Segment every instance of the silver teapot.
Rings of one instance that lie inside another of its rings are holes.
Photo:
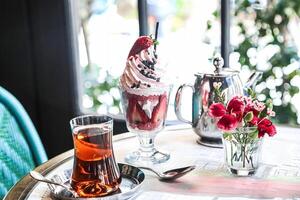
[[[184,84],[179,87],[176,94],[175,101],[175,114],[179,120],[192,125],[193,129],[196,134],[200,136],[197,142],[206,146],[222,148],[222,138],[221,132],[217,129],[215,119],[211,118],[208,114],[208,109],[211,104],[215,102],[214,86],[220,87],[220,91],[224,94],[224,98],[225,102],[226,102],[236,95],[244,95],[247,88],[253,87],[260,78],[262,74],[261,72],[254,72],[244,86],[243,85],[239,76],[239,72],[227,68],[223,68],[224,60],[220,57],[218,57],[213,60],[213,64],[216,68],[214,72],[210,73],[199,73],[195,74],[196,78],[194,85]],[[183,118],[181,112],[181,102],[182,92],[185,87],[191,87],[193,91],[192,98],[192,121]]]

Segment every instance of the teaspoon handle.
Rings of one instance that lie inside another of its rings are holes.
[[[151,168],[146,167],[142,166],[139,166],[138,168],[147,170],[152,172],[156,174],[157,176],[162,177],[162,175],[158,172],[154,170]]]
[[[45,183],[57,185],[65,188],[69,190],[69,187],[63,184],[62,184],[55,182],[52,181],[46,178],[41,174],[35,171],[30,171],[30,176],[34,179],[38,181],[45,182]]]

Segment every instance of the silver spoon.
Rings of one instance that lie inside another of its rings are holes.
[[[195,167],[197,166],[194,165],[190,166],[178,168],[173,169],[162,172],[159,172],[151,168],[147,167],[139,166],[139,168],[151,171],[156,174],[159,178],[159,180],[164,181],[169,181],[174,180],[185,175],[186,174],[195,169]]]
[[[38,181],[44,182],[50,184],[60,186],[64,188],[69,192],[73,194],[72,195],[75,197],[78,197],[78,194],[71,187],[62,183],[60,183],[50,180],[49,179],[45,177],[41,174],[35,171],[30,171],[30,176],[34,179]]]

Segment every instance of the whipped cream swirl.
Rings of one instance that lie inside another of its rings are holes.
[[[130,56],[127,60],[125,69],[120,79],[120,85],[122,89],[132,93],[136,93],[136,90],[144,90],[146,89],[150,91],[153,90],[158,90],[163,87],[166,87],[166,84],[161,82],[161,77],[164,72],[156,65],[158,65],[157,61],[157,57],[154,52],[153,45],[147,49],[142,50],[140,53],[134,56]]]

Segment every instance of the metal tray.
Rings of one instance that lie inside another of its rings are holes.
[[[76,198],[69,192],[65,189],[59,186],[47,185],[50,189],[51,193],[51,197],[55,199],[68,200],[121,200],[130,198],[138,194],[139,188],[140,190],[141,185],[145,178],[145,175],[140,169],[130,165],[118,163],[118,165],[122,179],[121,182],[119,189],[115,192],[106,196],[101,197],[89,198]],[[69,170],[66,170],[60,174],[54,175],[51,179],[55,181],[67,184],[69,184],[70,176],[71,178],[72,169],[67,169]]]

